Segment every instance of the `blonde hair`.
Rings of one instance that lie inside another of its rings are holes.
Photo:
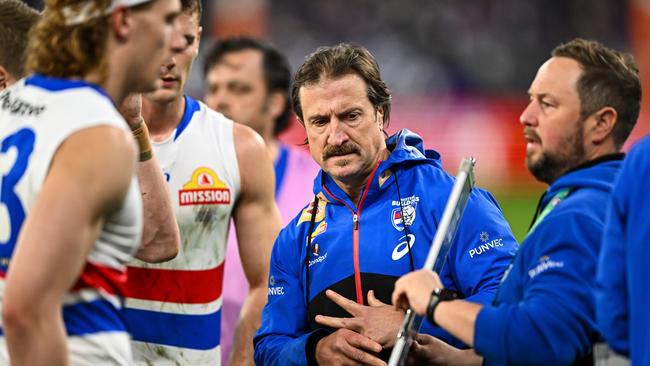
[[[45,0],[45,8],[41,19],[33,29],[27,49],[26,67],[29,71],[60,78],[83,77],[92,71],[99,70],[103,81],[107,75],[107,66],[105,58],[107,42],[109,31],[107,15],[87,20],[81,24],[67,25],[64,11],[80,11],[85,6],[91,5],[95,8],[103,10],[109,6],[110,0]]]

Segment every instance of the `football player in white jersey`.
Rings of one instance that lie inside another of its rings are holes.
[[[34,28],[27,52],[27,69],[35,73],[0,93],[0,293],[2,308],[2,332],[0,338],[0,363],[16,365],[130,365],[132,360],[128,334],[119,310],[125,281],[125,265],[140,244],[143,222],[141,193],[135,177],[137,150],[127,124],[115,108],[131,93],[155,90],[158,86],[159,63],[170,57],[173,50],[184,48],[184,41],[176,31],[176,20],[181,8],[178,0],[46,0],[42,18]],[[173,245],[164,251],[149,245],[137,253],[146,260],[162,260],[174,255],[174,228],[151,229],[150,237],[172,235],[162,241]],[[140,161],[152,155],[146,148],[146,139],[141,139]],[[165,193],[164,189],[157,191],[143,191],[144,196]],[[141,180],[162,180],[162,175],[153,175]],[[138,135],[147,137],[141,128]]]
[[[237,228],[237,237],[243,265],[250,287],[241,315],[238,337],[244,340],[234,352],[239,356],[235,364],[252,364],[252,337],[259,325],[260,314],[267,297],[267,277],[271,246],[281,227],[281,221],[274,199],[274,176],[273,167],[261,137],[250,128],[235,123],[183,93],[192,63],[199,51],[201,9],[199,0],[182,0],[181,28],[189,47],[163,65],[162,86],[156,92],[144,95],[142,109],[152,140],[155,153],[168,180],[181,234],[181,246],[178,256],[169,262],[153,265],[135,261],[128,268],[129,281],[124,315],[128,325],[133,331],[134,359],[142,364],[220,365],[220,328],[223,272],[229,223],[232,216]],[[222,337],[234,337],[223,333]]]
[[[22,77],[24,73],[24,52],[27,45],[28,37],[28,33],[31,28],[39,19],[39,13],[19,0],[0,0],[0,90],[4,89]]]

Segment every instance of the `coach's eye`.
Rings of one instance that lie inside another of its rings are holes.
[[[353,121],[359,118],[360,114],[361,113],[355,112],[351,112],[347,114],[346,118]]]
[[[327,119],[323,118],[318,118],[313,120],[312,121],[312,125],[317,126],[322,126],[326,124],[327,123]]]

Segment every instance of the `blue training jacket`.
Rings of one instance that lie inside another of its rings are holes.
[[[648,309],[650,302],[650,255],[648,251],[648,241],[650,237],[650,216],[648,212],[650,205],[650,180],[650,138],[646,137],[633,148],[626,159],[613,191],[608,213],[599,264],[597,280],[596,305],[598,323],[605,339],[613,349],[620,353],[631,356],[632,365],[650,365],[650,313]]]
[[[351,316],[325,296],[325,289],[331,289],[350,299],[367,305],[367,292],[373,289],[378,299],[389,304],[395,281],[401,276],[423,266],[454,181],[442,168],[439,154],[431,149],[425,152],[421,138],[408,130],[403,130],[386,140],[391,154],[387,160],[380,162],[372,173],[357,206],[322,170],[315,179],[314,194],[319,198],[316,212],[312,212],[313,202],[280,232],[273,249],[270,267],[268,302],[263,311],[261,326],[254,340],[256,363],[262,365],[305,365],[318,337],[332,331],[313,322],[316,314],[343,317]],[[478,188],[473,190],[446,263],[440,275],[445,286],[460,293],[469,300],[484,303],[492,301],[500,280],[518,247],[497,203],[490,193]],[[426,322],[422,330],[450,341],[450,337]],[[311,250],[306,250],[308,232],[312,237]]]
[[[566,188],[572,189],[571,193],[556,206],[523,241],[521,248],[504,278],[493,305],[485,307],[481,310],[476,321],[474,337],[474,349],[485,358],[485,364],[569,365],[590,355],[592,343],[599,338],[595,318],[595,303],[594,294],[596,267],[605,218],[605,205],[609,198],[615,177],[621,167],[622,153],[598,159],[573,170],[556,180],[547,190],[541,202],[542,209],[560,191]]]

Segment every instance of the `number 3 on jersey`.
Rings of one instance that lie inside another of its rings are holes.
[[[19,232],[25,218],[25,212],[22,203],[15,190],[16,186],[25,173],[28,163],[29,158],[33,152],[35,140],[35,133],[30,129],[24,128],[2,140],[0,148],[0,167],[2,167],[0,183],[0,270],[6,271],[18,237]]]

